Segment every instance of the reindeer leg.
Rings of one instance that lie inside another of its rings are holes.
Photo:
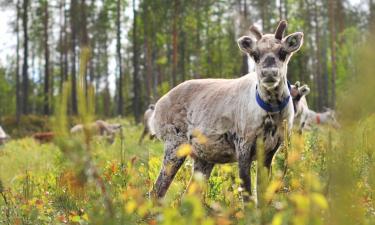
[[[305,127],[305,122],[303,122],[305,121],[301,122],[300,127],[298,131],[300,135],[302,135],[304,127]]]
[[[250,149],[240,144],[241,145],[239,148],[238,153],[238,157],[239,175],[242,181],[241,187],[242,185],[242,187],[246,192],[243,198],[246,203],[250,200],[251,192],[251,182],[250,169],[252,161],[252,157],[255,153],[256,147],[256,141],[251,145]]]
[[[143,143],[142,142],[145,136],[147,135],[148,131],[147,126],[145,126],[141,136],[138,143],[139,145]]]
[[[207,181],[209,179],[214,166],[214,164],[201,159],[195,159],[194,162],[194,173],[199,172],[201,172],[204,176]]]
[[[276,144],[271,150],[267,149],[265,149],[265,152],[267,152],[267,156],[266,154],[264,161],[264,165],[268,170],[270,174],[271,172],[271,168],[272,160],[275,154],[279,148],[281,144],[281,142],[279,138]]]
[[[151,196],[158,198],[160,198],[164,197],[170,185],[173,180],[179,169],[185,161],[186,157],[178,157],[176,154],[179,144],[172,143],[170,142],[166,142],[165,145],[165,153],[162,167],[156,182],[155,183],[152,191],[151,192]]]
[[[203,174],[207,182],[208,182],[209,179],[212,171],[215,164],[213,163],[208,162],[202,159],[196,158],[198,159],[194,159],[193,173],[189,181],[188,187],[186,189],[183,195],[185,195],[186,191],[189,190],[190,187],[192,183],[193,177],[196,172],[199,172]]]

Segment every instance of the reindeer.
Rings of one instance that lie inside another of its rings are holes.
[[[305,96],[309,94],[310,92],[310,88],[306,85],[301,85],[299,81],[298,81],[294,84],[296,85],[291,85],[291,91],[290,91],[293,102],[294,110],[295,114],[295,118],[298,118],[301,114],[303,111],[306,100]]]
[[[91,131],[95,134],[100,136],[104,136],[108,141],[111,145],[114,141],[116,133],[120,132],[123,125],[119,124],[110,124],[102,120],[98,120],[88,125]],[[73,134],[82,132],[84,129],[84,125],[82,124],[78,124],[71,128],[70,132]]]
[[[0,127],[0,145],[4,144],[4,143],[10,139],[10,136],[7,134],[5,132],[1,126]]]
[[[155,106],[154,104],[150,104],[144,114],[143,121],[144,129],[138,143],[139,145],[143,143],[142,142],[145,136],[150,133],[149,125],[147,124],[150,122],[148,122],[155,108]],[[154,138],[151,134],[150,137],[151,141]]]
[[[303,130],[310,130],[313,125],[321,125],[326,124],[333,127],[334,128],[340,128],[340,124],[338,122],[336,118],[335,111],[331,109],[327,108],[325,112],[321,112],[321,113],[313,111],[307,107],[307,103],[306,100],[303,104],[304,108],[303,107],[303,111],[301,114],[300,124],[299,129],[299,133],[302,134]]]
[[[179,157],[177,153],[181,144],[192,144],[191,156],[194,160],[193,172],[200,172],[208,179],[215,164],[238,162],[239,170],[239,176],[242,180],[242,187],[245,191],[244,200],[248,201],[251,194],[251,187],[250,166],[256,158],[256,144],[258,136],[264,139],[264,164],[269,170],[274,155],[284,141],[283,120],[287,123],[289,135],[293,124],[294,114],[293,104],[290,100],[290,92],[287,80],[287,66],[292,54],[299,50],[303,42],[303,32],[294,33],[284,38],[283,34],[287,25],[286,21],[281,21],[274,34],[263,34],[254,26],[250,27],[251,36],[244,36],[238,39],[238,45],[241,51],[250,56],[255,62],[256,71],[236,79],[203,79],[191,80],[181,83],[166,94],[156,103],[154,111],[149,122],[151,133],[163,141],[165,152],[161,170],[151,192],[153,197],[162,198],[166,193],[177,172],[185,161],[186,156]],[[201,141],[200,135],[205,137],[205,142]]]

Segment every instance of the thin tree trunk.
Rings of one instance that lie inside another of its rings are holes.
[[[327,59],[327,49],[329,48],[328,43],[329,39],[327,33],[327,29],[323,29],[324,44],[322,47],[321,55],[322,63],[322,82],[323,88],[322,86],[323,92],[323,104],[324,106],[328,106],[329,104],[329,90],[328,92],[329,84],[328,72]]]
[[[21,98],[20,85],[20,70],[19,66],[20,60],[20,51],[19,53],[20,47],[20,39],[19,34],[20,30],[19,28],[20,10],[21,12],[20,5],[20,0],[17,0],[16,10],[17,14],[16,23],[16,36],[17,40],[16,51],[16,76],[16,118],[17,124],[19,124],[20,118],[20,116],[22,112]]]
[[[173,2],[174,12],[173,19],[172,36],[172,45],[173,49],[172,62],[172,83],[173,87],[176,86],[177,82],[177,73],[178,53],[178,32],[177,28],[178,12],[178,0],[174,0]]]
[[[370,31],[371,29],[373,33],[374,32],[375,24],[375,5],[374,0],[369,0],[369,8],[370,14],[369,19],[369,23]]]
[[[133,77],[133,89],[134,93],[133,104],[133,110],[136,124],[140,122],[140,87],[139,77],[138,52],[138,48],[137,31],[138,33],[137,17],[138,17],[136,8],[135,4],[135,0],[133,0],[133,66],[134,70]]]
[[[76,115],[78,113],[77,96],[77,91],[76,70],[76,42],[77,22],[78,24],[77,17],[77,1],[75,0],[71,0],[70,12],[71,36],[71,86],[72,84],[71,89],[72,90],[71,94],[72,114]]]
[[[49,47],[49,36],[48,31],[49,33],[48,26],[49,22],[48,5],[48,1],[47,1],[43,3],[44,5],[44,22],[43,26],[44,30],[44,49],[45,63],[44,67],[45,71],[44,78],[44,110],[43,110],[45,115],[49,115],[50,111],[50,98],[49,100],[50,94],[49,96],[50,77],[49,58],[50,58]]]
[[[149,41],[148,35],[145,35],[144,41],[145,53],[145,63],[146,71],[145,69],[146,75],[145,73],[146,81],[146,102],[148,105],[150,101],[151,91],[151,76],[153,72],[152,70],[151,53],[151,46],[150,48],[151,43]],[[145,33],[147,29],[145,25]]]
[[[316,66],[315,64],[316,70],[316,80],[318,99],[318,108],[319,110],[322,109],[323,97],[322,83],[321,64],[321,54],[320,47],[321,49],[320,38],[320,29],[318,15],[318,6],[316,2],[315,1],[314,11],[315,31],[315,38],[316,56],[315,54],[316,60]]]
[[[288,12],[289,14],[288,5],[288,0],[283,0],[284,4],[284,18],[287,22],[288,20]],[[286,35],[288,33],[288,29],[286,27],[285,31]]]
[[[24,34],[24,52],[23,63],[22,76],[23,80],[22,84],[23,88],[23,96],[22,94],[23,101],[23,105],[22,110],[23,108],[23,114],[28,114],[29,104],[29,100],[28,102],[29,96],[29,87],[28,66],[28,57],[29,51],[28,46],[29,42],[28,25],[28,12],[29,0],[24,0],[23,3],[23,17],[22,21]]]
[[[117,12],[116,16],[117,34],[117,42],[116,46],[117,52],[117,58],[118,74],[119,78],[118,79],[118,114],[122,116],[124,115],[124,111],[123,100],[124,102],[123,95],[123,87],[122,89],[123,83],[123,75],[122,64],[121,45],[121,0],[117,0]]]
[[[85,49],[89,48],[89,40],[87,26],[87,11],[86,0],[81,0],[81,6],[80,4],[81,11],[80,15],[81,15],[80,19],[81,39],[81,43],[80,45],[81,49]],[[88,89],[88,68],[87,61],[85,63],[87,64],[83,65],[79,65],[82,66],[83,72],[84,73],[78,75],[83,76],[84,88],[84,92],[87,99]],[[89,54],[87,50],[87,52],[83,54]]]
[[[103,108],[105,117],[109,117],[111,113],[111,102],[109,86],[109,80],[108,61],[109,56],[108,51],[108,36],[106,32],[104,41],[103,45],[104,49],[103,57],[104,55],[104,63],[105,83],[105,89],[103,95]]]
[[[241,75],[245,75],[249,73],[250,72],[249,69],[248,56],[245,54],[242,55],[241,71]],[[243,19],[242,23],[245,24],[247,24],[248,16],[247,17],[248,13],[247,4],[246,0],[244,0],[243,10],[244,11],[240,13],[243,13]],[[240,9],[243,7],[239,7]],[[239,26],[242,27],[244,26]]]
[[[59,54],[60,73],[59,92],[61,95],[62,93],[64,78],[64,47],[65,49],[63,38],[64,40],[64,18],[65,0],[61,0],[60,2],[59,9],[59,13],[60,19],[59,23],[60,27],[59,38],[60,47],[59,51],[60,55]]]
[[[329,0],[328,4],[329,10],[329,23],[331,36],[330,37],[331,57],[331,107],[335,109],[336,97],[336,69],[337,65],[336,60],[336,39],[337,39],[336,35],[335,14],[335,0]]]
[[[66,8],[66,0],[63,0],[64,18],[64,22],[63,31],[64,35],[63,46],[63,50],[64,72],[63,74],[64,78],[64,82],[68,81],[69,62],[68,57],[68,34],[67,30],[68,24],[68,11]]]

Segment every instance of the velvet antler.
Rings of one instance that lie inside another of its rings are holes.
[[[284,32],[287,26],[287,22],[285,20],[281,20],[283,21],[280,21],[277,28],[275,32],[275,38],[279,40],[282,40]]]

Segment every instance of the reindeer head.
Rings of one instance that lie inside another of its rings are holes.
[[[250,27],[251,36],[244,36],[238,39],[239,48],[245,53],[251,56],[251,57],[255,62],[256,71],[260,85],[268,90],[271,90],[277,87],[281,82],[286,80],[287,66],[291,56],[295,52],[299,50],[303,42],[303,32],[298,32],[291,34],[284,38],[283,35],[287,25],[286,21],[280,21],[280,22],[274,34],[263,34],[254,26]]]

